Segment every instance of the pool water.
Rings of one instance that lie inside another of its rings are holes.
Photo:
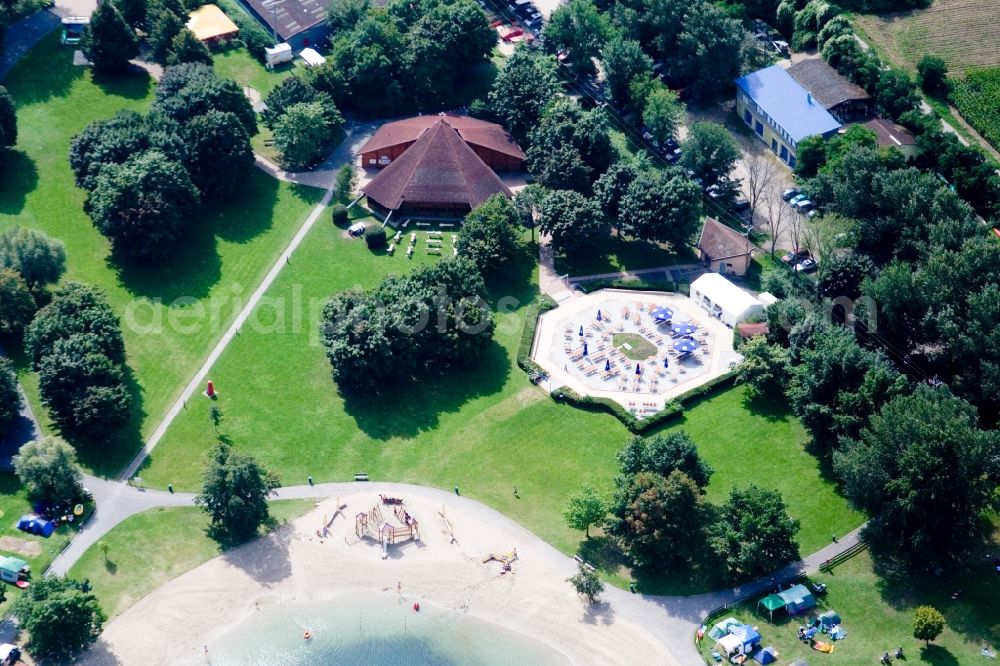
[[[359,664],[375,666],[481,666],[521,664],[562,666],[570,662],[563,654],[543,643],[482,620],[422,603],[420,612],[413,612],[413,599],[391,593],[351,593],[323,602],[296,603],[263,609],[210,644],[210,663],[214,666],[243,666]],[[307,628],[312,636],[308,641],[302,637]]]

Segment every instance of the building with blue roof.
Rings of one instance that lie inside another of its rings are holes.
[[[805,88],[784,69],[777,64],[736,79],[737,95],[736,112],[758,137],[777,155],[791,167],[795,166],[796,146],[805,138],[818,135],[828,138],[836,134],[841,127],[840,122]]]

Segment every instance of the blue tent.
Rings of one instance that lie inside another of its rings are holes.
[[[742,652],[745,654],[751,653],[759,644],[761,640],[761,636],[752,626],[744,624],[737,627],[730,627],[730,633],[741,641],[743,647]]]
[[[777,651],[772,646],[768,646],[754,652],[751,656],[752,658],[761,664],[770,664],[776,661],[777,657]]]

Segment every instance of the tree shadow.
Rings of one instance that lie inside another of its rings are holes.
[[[152,78],[147,71],[137,66],[133,65],[129,70],[113,76],[107,75],[97,75],[91,70],[91,81],[106,94],[133,100],[143,100],[148,96],[153,84]]]
[[[88,648],[80,655],[86,663],[95,666],[117,666],[122,663],[115,654],[111,651],[111,647],[102,639],[100,639]]]
[[[104,559],[104,567],[107,572],[111,575],[116,575],[118,568],[117,564],[113,560],[109,559]]]
[[[426,373],[413,377],[400,377],[398,382],[378,395],[364,395],[341,390],[346,413],[354,418],[356,425],[372,439],[383,441],[396,437],[411,438],[438,427],[440,414],[459,412],[468,401],[497,392],[504,386],[512,367],[506,350],[494,341],[479,355],[474,368],[458,364],[436,375]]]
[[[594,625],[610,625],[614,624],[616,614],[611,604],[606,601],[596,601],[585,606],[582,620],[585,624]]]
[[[606,536],[592,536],[591,538],[582,540],[579,544],[577,550],[578,555],[585,561],[594,566],[599,570],[608,573],[614,573],[624,568],[629,568],[631,563],[627,555],[620,548],[613,538]]]
[[[748,411],[756,416],[760,416],[770,423],[785,423],[794,418],[790,405],[777,399],[769,397],[759,397],[755,399],[744,398],[744,405]]]
[[[959,660],[946,648],[940,645],[927,645],[920,648],[920,660],[935,666],[958,666]]]
[[[38,173],[34,160],[21,150],[7,150],[2,158],[0,185],[0,214],[17,215],[23,211],[27,195],[35,190],[38,185]]]
[[[272,227],[278,192],[280,185],[279,181],[256,168],[251,168],[244,186],[227,198],[204,201],[198,217],[200,223],[212,228],[219,238],[228,242],[245,243],[265,232]]]
[[[73,65],[73,51],[60,48],[58,31],[55,31],[28,52],[3,80],[3,84],[11,92],[19,107],[46,102],[54,98],[60,98],[68,96],[74,82],[86,75],[87,68]],[[38,76],[39,71],[45,71],[45,76]]]
[[[291,525],[286,524],[279,527],[268,534],[244,544],[227,549],[223,556],[227,562],[238,568],[259,583],[267,587],[280,583],[290,577],[292,572],[288,548],[295,530]]]
[[[168,256],[158,261],[151,261],[130,257],[114,248],[105,263],[116,273],[121,286],[135,296],[161,301],[167,306],[179,298],[201,299],[208,295],[211,289],[221,278],[221,260],[211,228],[207,225],[192,224],[183,239]]]

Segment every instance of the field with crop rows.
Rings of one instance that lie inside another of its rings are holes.
[[[915,73],[916,64],[924,54],[938,55],[946,60],[952,76],[956,78],[970,70],[979,68],[1000,67],[1000,2],[996,0],[935,0],[930,8],[882,15],[857,15],[854,21],[896,65]]]
[[[969,72],[964,79],[955,81],[951,99],[964,118],[995,146],[1000,147],[1000,67]]]

